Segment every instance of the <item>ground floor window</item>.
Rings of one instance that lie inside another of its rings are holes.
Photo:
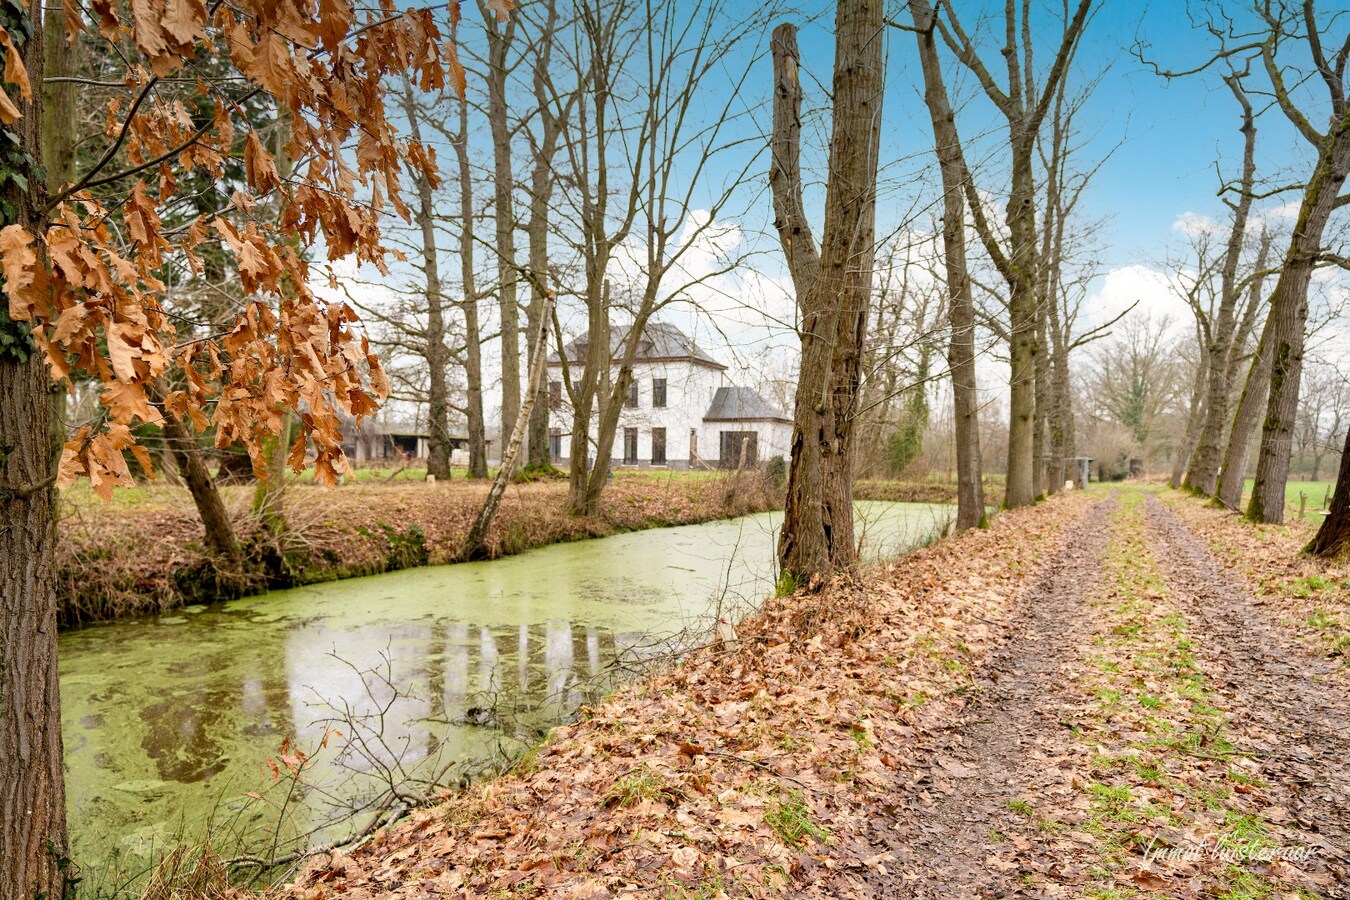
[[[757,433],[752,431],[722,431],[720,435],[720,467],[728,469],[757,466]]]
[[[550,454],[553,459],[559,459],[563,456],[561,452],[562,446],[562,435],[560,429],[555,428],[550,430],[549,444],[550,450]]]
[[[652,431],[652,444],[651,461],[653,465],[665,465],[667,462],[666,449],[666,428],[654,428]]]
[[[638,428],[624,428],[624,450],[623,463],[626,465],[636,465],[638,461]]]

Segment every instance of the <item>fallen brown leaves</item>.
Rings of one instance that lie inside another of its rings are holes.
[[[857,581],[837,584],[823,594],[775,600],[740,626],[737,649],[710,648],[694,653],[684,664],[621,693],[571,726],[557,729],[536,755],[512,774],[427,811],[348,856],[336,853],[317,861],[280,895],[294,898],[479,896],[606,897],[621,893],[678,896],[778,896],[789,886],[797,896],[869,896],[868,878],[899,876],[885,833],[893,793],[911,780],[916,710],[928,721],[961,712],[972,675],[1002,638],[1026,591],[1027,578],[1053,549],[1064,526],[1082,511],[1086,498],[1070,498],[999,517],[988,530],[970,532],[899,560]]]

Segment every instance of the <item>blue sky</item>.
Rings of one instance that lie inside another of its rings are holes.
[[[1213,53],[1209,35],[1190,27],[1184,0],[1165,0],[1147,5],[1114,0],[1104,3],[1089,24],[1072,80],[1080,86],[1100,74],[1100,81],[1088,101],[1082,123],[1090,138],[1080,153],[1081,166],[1091,165],[1107,153],[1113,154],[1095,178],[1087,198],[1089,216],[1108,217],[1103,262],[1109,267],[1160,263],[1173,236],[1172,223],[1185,212],[1222,216],[1215,163],[1217,158],[1231,174],[1240,163],[1239,107],[1216,73],[1169,80],[1154,74],[1130,52],[1138,40],[1148,43],[1148,56],[1167,68],[1189,68]],[[894,29],[890,33],[882,169],[896,171],[896,160],[931,151],[931,132],[921,101],[918,66],[912,35]],[[982,98],[966,71],[944,53],[945,74],[954,87],[955,103],[973,97],[957,118],[964,138],[993,149],[1006,137],[996,110]],[[833,57],[832,4],[822,4],[800,34],[803,59],[815,77],[828,81]],[[1286,167],[1292,156],[1307,157],[1292,130],[1274,109],[1260,118],[1260,163],[1267,171]],[[1001,62],[990,26],[1001,27],[1002,4],[960,2],[957,9],[968,31],[992,14],[1000,20],[985,22],[984,58],[991,67]],[[1048,65],[1057,37],[1058,19],[1036,20],[1040,69]],[[1001,176],[991,173],[982,178],[982,190],[997,191]],[[826,99],[820,91],[810,98],[818,104]],[[899,4],[892,4],[892,16],[900,17]],[[1003,80],[1004,72],[994,67],[995,78]]]

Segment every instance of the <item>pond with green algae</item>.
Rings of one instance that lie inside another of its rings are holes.
[[[60,639],[68,804],[73,857],[87,868],[111,863],[130,873],[180,838],[209,840],[222,854],[281,850],[344,837],[373,820],[375,807],[388,807],[390,783],[456,784],[489,763],[523,750],[670,641],[706,630],[717,607],[743,613],[773,588],[773,547],[780,514],[768,513],[726,521],[645,531],[548,547],[489,562],[424,568],[280,591],[218,606],[189,608],[168,616],[66,632]],[[859,502],[859,528],[868,557],[894,555],[923,542],[952,519],[949,506]]]

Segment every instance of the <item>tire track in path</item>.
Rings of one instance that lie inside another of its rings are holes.
[[[1240,749],[1258,763],[1274,807],[1289,814],[1288,827],[1296,829],[1316,852],[1301,868],[1316,877],[1322,897],[1350,899],[1350,702],[1331,675],[1334,667],[1298,647],[1240,585],[1230,578],[1202,543],[1169,508],[1151,496],[1147,505],[1147,534],[1180,608],[1189,620],[1214,691],[1224,699]]]

